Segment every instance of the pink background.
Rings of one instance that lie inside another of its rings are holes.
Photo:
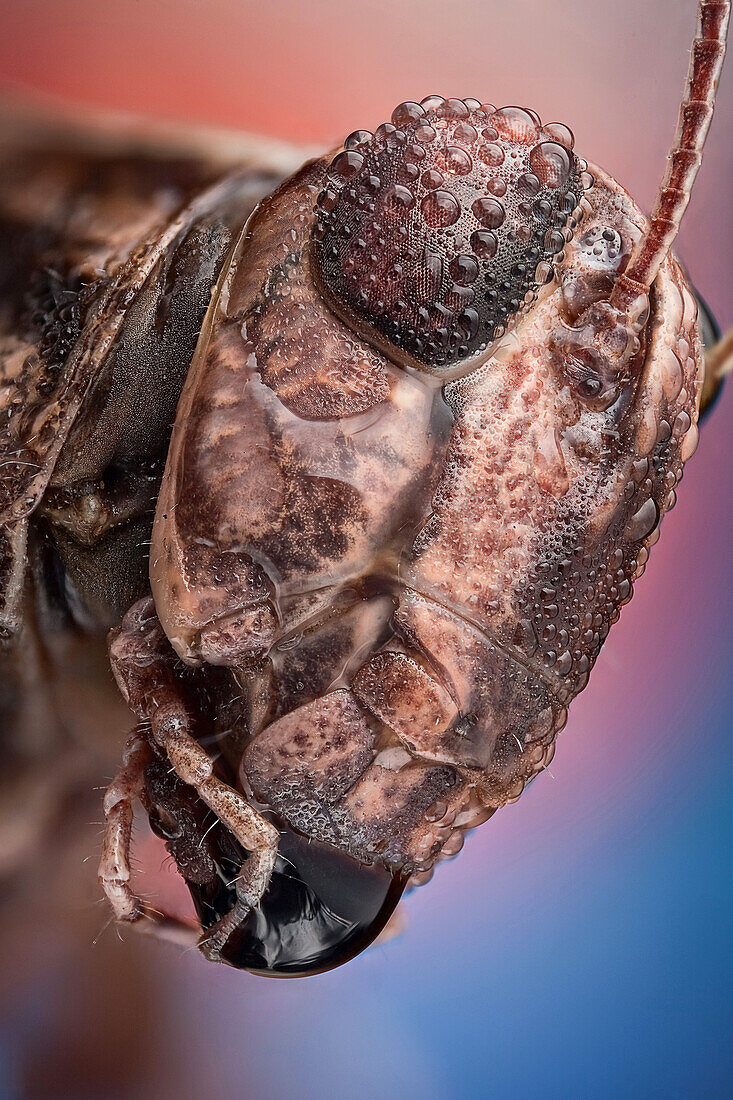
[[[733,857],[731,853],[731,538],[733,510],[733,382],[709,422],[635,599],[611,635],[586,692],[575,704],[549,775],[472,837],[461,855],[407,903],[408,930],[400,939],[323,978],[291,983],[267,982],[206,965],[125,932],[122,945],[108,929],[97,948],[69,932],[68,902],[57,941],[23,962],[7,1011],[0,1065],[9,1094],[96,1096],[206,1095],[216,1097],[425,1096],[715,1096],[731,1092]],[[218,0],[8,0],[0,6],[0,80],[98,105],[219,124],[328,145],[357,127],[374,128],[400,100],[434,92],[526,105],[574,128],[579,153],[609,169],[647,209],[651,204],[674,126],[694,23],[694,0],[375,0],[369,3]],[[733,325],[733,73],[725,72],[704,165],[680,236],[678,252],[724,329]],[[96,889],[89,871],[87,893],[74,902],[88,924],[104,925],[102,913],[86,920]],[[87,829],[88,850],[97,844],[97,826]]]

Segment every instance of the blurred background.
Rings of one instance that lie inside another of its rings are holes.
[[[610,635],[587,690],[574,705],[550,772],[470,838],[461,856],[407,901],[405,933],[332,974],[284,983],[235,972],[108,925],[95,880],[101,794],[78,802],[74,831],[37,850],[37,863],[7,891],[0,912],[0,1096],[281,1098],[380,1097],[719,1097],[733,1092],[733,785],[729,765],[733,735],[733,585],[730,558],[733,521],[733,382],[712,415],[634,600]],[[370,0],[267,0],[0,0],[0,87],[188,122],[205,122],[328,147],[359,126],[372,129],[401,101],[435,92],[526,105],[573,128],[579,153],[615,174],[645,209],[651,205],[675,122],[695,19],[696,0]],[[724,330],[733,325],[733,73],[728,62],[704,163],[680,236],[678,252]],[[100,756],[100,785],[112,772],[119,745]]]

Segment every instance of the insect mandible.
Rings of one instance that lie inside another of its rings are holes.
[[[401,104],[376,132],[355,131],[339,150],[297,167],[272,149],[224,158],[66,156],[57,150],[11,153],[0,191],[6,245],[0,266],[3,311],[0,353],[0,612],[9,717],[18,714],[24,666],[49,620],[91,633],[109,629],[113,675],[138,722],[104,802],[107,823],[99,874],[116,919],[192,936],[209,959],[276,976],[316,973],[352,958],[384,930],[405,888],[427,881],[437,862],[459,852],[465,834],[513,799],[550,761],[571,700],[584,688],[601,646],[644,568],[697,437],[697,417],[733,358],[730,336],[703,359],[696,298],[671,250],[701,159],[725,48],[730,3],[703,0],[674,146],[650,220],[610,175],[578,158],[567,126],[543,123],[533,110],[435,96]],[[166,843],[192,895],[201,926],[193,931],[144,902],[130,883],[130,843],[135,799]]]

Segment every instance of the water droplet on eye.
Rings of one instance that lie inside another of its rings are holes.
[[[405,216],[410,209],[414,206],[415,200],[414,196],[410,190],[399,184],[392,184],[385,193],[384,204],[385,211],[390,214],[400,217]]]
[[[486,188],[495,196],[499,198],[503,197],[506,193],[507,189],[506,181],[498,178],[492,178],[487,181]]]
[[[472,210],[477,220],[484,226],[489,229],[494,229],[499,227],[504,221],[505,213],[503,205],[494,198],[482,197],[475,200],[472,205]]]
[[[538,264],[536,269],[535,269],[534,280],[538,285],[544,285],[552,281],[554,277],[554,268],[552,264],[543,260]]]
[[[423,122],[417,124],[413,131],[413,135],[417,141],[424,144],[428,144],[434,141],[436,137],[436,133],[432,126],[427,123],[421,123]]]
[[[408,162],[403,162],[398,169],[398,178],[405,183],[414,183],[417,179],[419,175],[419,169],[416,164]]]
[[[318,197],[317,202],[320,209],[326,213],[331,213],[337,205],[339,196],[337,191],[329,188],[321,192]]]
[[[472,233],[470,240],[471,247],[476,255],[479,259],[490,259],[494,257],[496,253],[498,245],[498,241],[496,235],[490,231],[480,230]]]
[[[511,140],[525,143],[529,143],[537,140],[539,136],[539,129],[535,115],[524,108],[516,106],[506,106],[495,112],[490,119],[491,125],[500,133]]]
[[[392,113],[391,120],[395,127],[405,127],[420,118],[424,117],[425,111],[423,107],[418,103],[410,101],[405,101],[397,106]]]
[[[369,143],[373,136],[371,132],[364,130],[358,130],[351,133],[345,140],[344,145],[347,150],[356,148],[361,145]]]
[[[517,187],[521,193],[533,198],[538,194],[541,189],[541,182],[534,173],[528,172],[521,174],[517,181]]]
[[[460,218],[460,207],[454,196],[445,190],[436,190],[431,192],[422,199],[421,208],[423,216],[427,224],[432,227],[445,227],[453,224]]]
[[[336,178],[345,181],[352,179],[356,176],[363,166],[364,162],[364,158],[362,154],[355,150],[346,150],[337,155],[329,168],[329,174],[332,178]]]
[[[436,112],[439,117],[450,119],[459,119],[466,118],[469,113],[468,109],[463,101],[459,99],[452,98],[446,100],[438,106]]]
[[[559,230],[554,229],[549,231],[545,234],[544,241],[544,248],[546,252],[555,254],[563,250],[565,246],[565,239],[563,235]]]
[[[557,142],[552,141],[541,143],[531,150],[529,157],[530,168],[540,180],[544,186],[555,188],[562,186],[567,180],[570,174],[572,166],[571,158],[567,149]]]
[[[421,182],[427,190],[434,190],[440,187],[444,182],[444,178],[441,172],[440,172],[435,169],[430,169],[423,173]]]
[[[581,175],[581,184],[585,190],[590,190],[594,186],[595,182],[595,178],[592,173],[588,171],[584,171]]]
[[[545,131],[550,134],[553,139],[569,150],[572,150],[574,146],[574,135],[571,129],[562,123],[551,123],[544,126]]]
[[[377,129],[374,134],[375,141],[380,144],[385,144],[388,138],[396,132],[396,127],[390,123],[382,123]]]
[[[479,272],[479,266],[477,261],[473,255],[457,255],[451,260],[449,268],[451,276],[455,282],[461,286],[469,286],[475,282]]]
[[[444,97],[434,94],[424,98],[421,102],[421,105],[426,113],[430,111],[436,112],[438,108],[444,101]]]
[[[404,152],[404,160],[409,163],[419,164],[425,160],[426,156],[426,149],[421,145],[415,144],[407,146]]]
[[[475,127],[470,122],[460,121],[456,126],[453,132],[454,140],[468,144],[473,144],[477,139],[477,132]]]
[[[471,172],[473,165],[472,159],[466,151],[456,146],[448,146],[440,159],[442,164],[447,172],[458,175],[465,175]]]
[[[479,158],[487,165],[491,167],[497,167],[501,165],[506,157],[503,149],[499,144],[493,143],[489,143],[480,147],[478,151]]]
[[[464,336],[466,340],[471,341],[477,334],[479,329],[480,321],[477,311],[471,308],[462,311],[456,319],[456,325]]]
[[[544,221],[546,221],[552,216],[552,206],[547,199],[541,199],[536,201],[533,207],[533,211],[537,219]]]

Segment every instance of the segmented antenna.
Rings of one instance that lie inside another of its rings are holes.
[[[731,0],[703,0],[699,3],[697,30],[692,49],[689,69],[676,132],[668,160],[668,168],[658,193],[648,231],[637,247],[624,274],[617,280],[611,296],[611,304],[620,311],[628,311],[633,302],[646,295],[677,235],[682,217],[688,204],[693,184],[701,163],[703,148],[713,113],[717,85],[725,54],[727,33],[731,7]]]

